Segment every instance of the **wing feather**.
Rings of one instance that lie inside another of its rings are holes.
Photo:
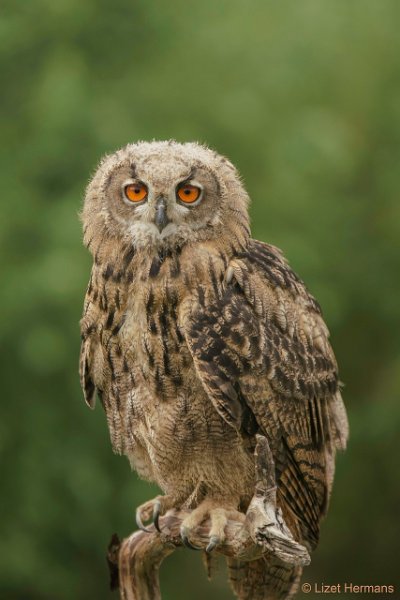
[[[103,366],[102,353],[98,336],[98,325],[100,318],[98,309],[92,302],[88,293],[87,293],[84,306],[84,314],[80,322],[81,338],[80,358],[79,369],[81,385],[85,400],[89,407],[93,409],[95,407],[96,393],[101,396],[102,385],[100,385],[103,371]]]
[[[81,385],[85,401],[89,407],[93,409],[95,406],[95,400],[96,388],[93,380],[92,369],[92,361],[91,340],[89,339],[81,342],[80,359],[80,365],[79,369]]]
[[[221,291],[206,302],[193,297],[184,322],[185,335],[199,376],[217,411],[238,431],[242,431],[251,413],[260,429],[268,438],[275,457],[278,494],[284,513],[298,524],[300,537],[314,546],[318,540],[319,520],[326,510],[332,482],[335,449],[344,447],[347,439],[347,420],[340,394],[336,360],[328,340],[328,331],[322,317],[320,307],[282,257],[281,252],[272,246],[252,240],[248,250],[236,256],[229,266],[229,282]]]

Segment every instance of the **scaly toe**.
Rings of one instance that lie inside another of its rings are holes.
[[[139,506],[136,510],[135,520],[138,527],[140,529],[145,532],[150,533],[151,533],[151,530],[145,527],[145,526],[142,521],[141,514],[141,509]]]
[[[194,545],[190,542],[188,536],[189,530],[186,526],[181,526],[180,531],[181,538],[184,545],[188,548],[192,550],[198,551],[203,549]]]

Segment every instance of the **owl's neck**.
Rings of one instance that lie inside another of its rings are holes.
[[[210,238],[190,241],[180,245],[167,242],[163,245],[150,245],[146,247],[136,248],[132,240],[124,241],[110,237],[105,231],[85,240],[94,258],[94,270],[101,273],[104,282],[112,281],[120,286],[125,288],[131,286],[135,280],[143,282],[168,275],[172,280],[181,276],[185,278],[194,270],[202,269],[202,265],[210,260],[219,259],[225,266],[237,253],[245,251],[251,238],[248,225],[237,220],[221,227],[218,234]]]
[[[148,248],[136,250],[132,243],[118,244],[112,239],[104,237],[102,242],[91,248],[94,258],[91,282],[88,289],[93,288],[90,301],[98,304],[104,315],[104,327],[112,327],[114,323],[119,322],[133,300],[147,303],[151,297],[158,297],[160,303],[171,302],[179,303],[191,295],[194,290],[202,289],[205,294],[216,293],[222,286],[230,260],[237,254],[245,250],[249,239],[249,229],[237,226],[234,230],[225,229],[225,236],[199,242],[187,243],[181,247],[171,248]]]
[[[152,326],[152,320],[148,321],[144,316],[159,316],[161,329],[165,314],[169,314],[171,319],[177,321],[180,313],[192,304],[194,297],[201,298],[208,304],[212,302],[223,293],[226,283],[229,264],[233,257],[245,249],[244,243],[233,238],[229,242],[223,239],[185,245],[180,249],[168,252],[152,251],[135,251],[132,245],[118,246],[108,239],[94,251],[94,263],[86,299],[85,318],[86,328],[97,333],[106,347],[118,342],[120,334],[125,335],[127,330],[146,331]],[[93,312],[94,320],[89,317]]]

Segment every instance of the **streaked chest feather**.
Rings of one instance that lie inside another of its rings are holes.
[[[185,278],[171,277],[170,266],[167,261],[155,277],[144,277],[140,270],[137,274],[137,287],[127,302],[124,323],[119,332],[118,337],[127,364],[136,384],[126,395],[126,415],[130,417],[124,419],[125,438],[124,447],[133,464],[143,475],[152,477],[148,470],[156,471],[155,479],[160,483],[173,466],[205,462],[204,457],[209,454],[211,463],[216,455],[222,456],[225,450],[231,452],[236,434],[218,414],[207,395],[197,374],[180,323],[187,299],[194,285],[198,288],[204,282],[204,275],[193,267]],[[212,273],[216,283],[207,286],[207,294],[218,292],[216,282],[223,279]],[[208,272],[212,265],[206,265]]]
[[[131,463],[143,477],[156,481],[165,491],[172,484],[174,472],[178,469],[180,478],[185,470],[185,480],[193,487],[196,481],[225,481],[225,466],[233,461],[233,470],[239,464],[252,476],[251,461],[239,435],[218,413],[207,394],[197,373],[184,334],[183,324],[194,302],[210,306],[223,292],[228,261],[221,252],[209,252],[204,249],[193,257],[189,252],[170,256],[133,256],[128,252],[116,264],[96,265],[88,292],[88,301],[82,327],[84,335],[97,337],[100,343],[96,347],[94,383],[102,395],[114,450],[127,455]],[[93,316],[98,319],[100,307],[102,321],[93,323],[91,305],[98,307]]]
[[[130,297],[126,307],[124,323],[119,334],[120,341],[130,368],[135,373],[137,382],[145,384],[154,396],[166,401],[175,397],[178,389],[182,387],[186,373],[192,362],[181,330],[179,326],[179,309],[182,298],[179,293],[179,289],[168,276],[160,276],[152,282],[140,282],[134,294]]]
[[[210,258],[205,252],[202,261],[190,262],[178,255],[163,257],[141,257],[132,262],[129,286],[111,286],[113,280],[105,282],[103,296],[107,297],[109,310],[105,311],[103,327],[101,333],[105,362],[104,384],[108,389],[108,397],[111,411],[117,411],[120,428],[125,431],[123,446],[127,443],[126,438],[134,436],[138,423],[145,423],[149,430],[160,427],[161,416],[169,412],[172,418],[178,419],[177,411],[183,414],[193,410],[194,397],[203,396],[204,390],[196,375],[192,359],[180,324],[185,305],[195,289],[202,296],[218,293],[218,281],[222,286],[225,264],[221,259]],[[119,310],[114,307],[113,298],[119,297]]]

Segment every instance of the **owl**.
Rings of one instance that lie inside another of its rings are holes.
[[[256,487],[255,450],[258,435],[265,439],[273,459],[278,510],[292,538],[312,551],[318,543],[320,520],[326,514],[333,480],[336,449],[344,449],[348,434],[347,416],[341,397],[337,366],[319,305],[276,247],[251,238],[248,210],[249,199],[237,171],[228,159],[198,143],[180,143],[173,141],[132,143],[103,159],[88,186],[83,208],[84,242],[94,259],[81,322],[80,376],[86,403],[94,408],[96,393],[105,411],[114,452],[125,455],[141,477],[158,485],[164,493],[136,509],[138,526],[151,518],[159,529],[159,517],[170,509],[189,509],[180,529],[183,542],[191,548],[193,531],[208,518],[210,529],[207,553],[223,542],[228,518],[244,519]],[[273,556],[249,562],[229,559],[234,590],[241,599],[289,598],[296,592],[302,570]]]

